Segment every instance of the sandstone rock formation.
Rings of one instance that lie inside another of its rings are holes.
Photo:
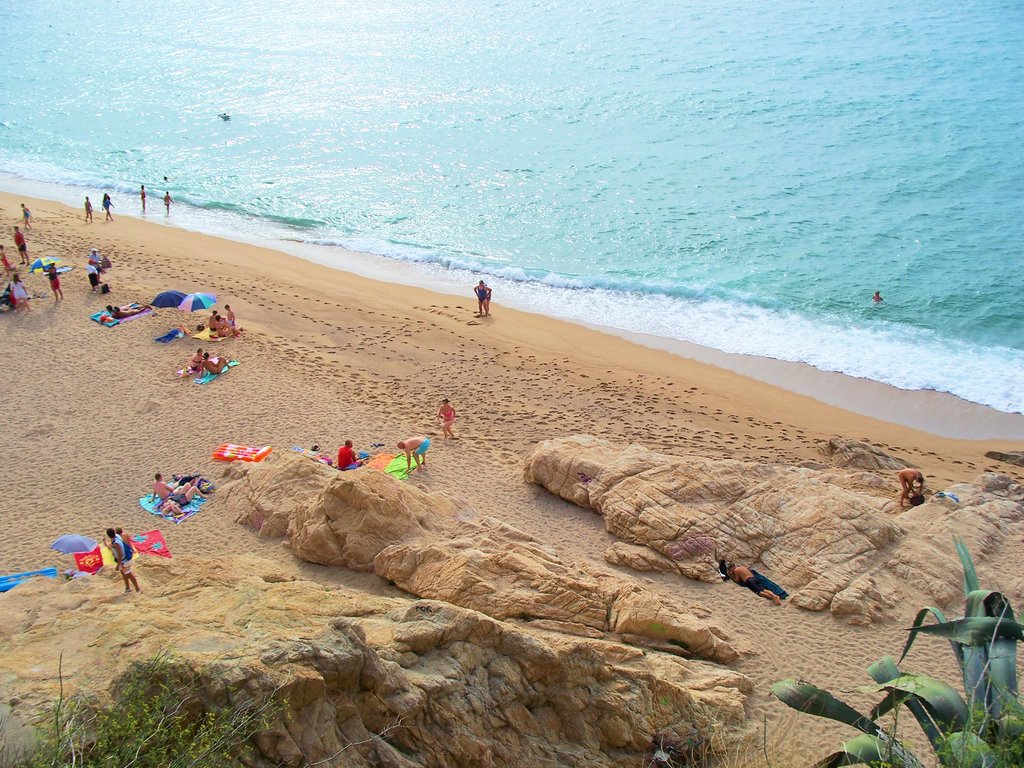
[[[1005,452],[989,451],[984,454],[986,457],[995,459],[1007,463],[1022,467],[1024,467],[1024,452],[1019,451],[1011,452]]]
[[[942,496],[902,514],[894,507],[892,477],[855,470],[819,469],[657,454],[635,444],[624,449],[587,435],[542,442],[526,457],[525,478],[564,498],[602,515],[606,529],[626,543],[654,549],[662,558],[639,558],[634,550],[615,546],[607,554],[610,561],[676,571],[693,579],[718,580],[710,559],[715,554],[766,569],[789,590],[795,605],[811,610],[829,610],[861,622],[875,620],[910,591],[923,592],[931,602],[946,603],[958,592],[957,561],[950,541],[954,532],[964,537],[980,561],[1011,528],[1019,532],[1024,516],[1021,488],[1005,475],[988,475],[949,489],[960,502]]]
[[[58,696],[57,659],[62,652],[63,693],[107,697],[128,663],[174,648],[176,662],[199,677],[190,708],[203,710],[274,691],[288,705],[278,723],[255,739],[257,766],[302,766],[325,760],[324,765],[461,768],[583,765],[612,768],[635,768],[655,732],[686,734],[692,726],[722,742],[743,718],[743,706],[751,685],[744,676],[707,663],[642,651],[619,643],[568,636],[497,621],[479,613],[439,602],[377,597],[286,578],[269,562],[252,556],[236,558],[143,558],[138,567],[147,592],[135,598],[120,599],[119,578],[101,576],[63,583],[40,579],[8,593],[0,604],[0,700],[11,703],[15,723],[31,722]]]
[[[476,520],[468,508],[444,494],[428,493],[370,468],[342,473],[298,456],[284,456],[248,468],[240,479],[225,488],[225,504],[240,522],[262,521],[263,529],[281,530],[284,520],[269,514],[250,515],[249,508],[266,508],[257,494],[264,489],[285,489],[294,476],[297,490],[281,508],[287,516],[287,544],[298,557],[311,562],[373,572],[412,594],[478,610],[495,618],[527,621],[581,636],[612,635],[618,639],[675,653],[724,662],[735,660],[738,655],[724,631],[706,620],[708,612],[702,607],[657,597],[618,577],[561,558],[556,552],[511,526],[489,519]]]
[[[878,448],[865,442],[834,437],[822,446],[821,450],[830,463],[838,467],[846,467],[878,471],[889,470],[897,471],[911,465],[903,460],[885,453]]]

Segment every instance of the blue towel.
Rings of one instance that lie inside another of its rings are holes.
[[[196,495],[187,505],[181,507],[184,515],[178,518],[173,517],[171,514],[161,512],[158,508],[161,502],[159,498],[151,494],[139,499],[139,503],[142,508],[151,514],[159,516],[164,519],[172,522],[178,524],[198,513],[202,504],[204,504],[207,500]]]
[[[57,567],[51,567],[35,571],[18,573],[4,576],[0,576],[0,593],[9,591],[15,587],[33,577],[42,576],[50,578],[56,578],[58,574]]]
[[[160,343],[168,343],[181,338],[184,336],[184,332],[179,328],[177,328],[157,338],[153,341]]]

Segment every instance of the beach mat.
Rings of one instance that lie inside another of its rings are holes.
[[[207,384],[220,376],[222,374],[216,374],[209,371],[204,371],[203,375],[193,381],[194,384]],[[228,361],[228,370],[239,365],[239,361],[235,360]]]
[[[230,462],[235,461],[260,462],[272,452],[272,447],[268,445],[264,446],[244,446],[235,444],[225,443],[217,447],[211,454],[212,458],[216,460]]]
[[[57,567],[49,567],[44,569],[33,571],[0,576],[0,593],[8,591],[30,579],[36,577],[56,578],[58,574]]]
[[[206,503],[207,499],[202,498],[197,495],[186,505],[182,507],[183,517],[176,518],[169,514],[161,512],[157,509],[162,500],[151,494],[139,499],[140,506],[149,513],[157,516],[174,523],[179,524],[198,513],[202,504]]]
[[[395,456],[388,464],[383,471],[390,475],[403,480],[409,476],[410,470],[407,466],[407,458],[403,452]],[[415,470],[415,459],[413,459],[412,469]]]

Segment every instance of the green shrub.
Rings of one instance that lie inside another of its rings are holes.
[[[163,655],[149,661],[135,663],[122,675],[114,688],[113,700],[108,707],[96,708],[85,697],[58,701],[40,726],[37,749],[31,757],[15,762],[16,768],[230,768],[243,765],[242,759],[251,748],[252,737],[269,726],[269,721],[279,706],[272,700],[231,703],[223,707],[204,707],[195,696],[198,680],[196,675]]]
[[[980,589],[973,561],[964,543],[957,537],[954,542],[964,570],[965,617],[948,621],[940,610],[929,606],[918,613],[900,659],[901,663],[919,634],[930,634],[949,639],[961,673],[962,695],[950,685],[929,676],[902,671],[889,655],[870,666],[867,671],[876,684],[859,690],[886,694],[867,717],[823,690],[805,682],[788,679],[775,684],[771,693],[789,706],[800,711],[846,723],[863,733],[842,745],[842,749],[818,762],[814,768],[830,768],[861,764],[891,768],[920,768],[924,764],[896,736],[896,721],[888,730],[878,723],[878,718],[905,706],[915,718],[931,744],[936,761],[945,768],[1020,768],[1024,763],[1024,708],[1019,699],[1016,666],[1017,643],[1024,638],[1024,628],[1016,621],[1008,600],[999,592]],[[924,624],[929,615],[938,623]]]

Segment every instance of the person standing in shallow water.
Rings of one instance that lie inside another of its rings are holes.
[[[878,304],[883,303],[884,300],[881,295],[879,291],[875,291],[872,299],[873,303]]]
[[[146,192],[144,184],[142,184],[140,190],[140,198],[142,211],[145,215],[146,212]]]
[[[169,215],[171,205],[173,201],[168,191],[166,191],[163,200],[165,205],[166,211],[166,215]]]

